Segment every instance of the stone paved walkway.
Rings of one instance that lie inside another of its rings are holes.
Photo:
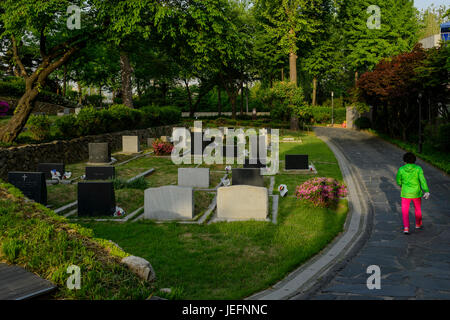
[[[361,132],[335,128],[316,128],[316,134],[328,137],[334,144],[342,150],[349,162],[359,173],[361,182],[373,211],[373,222],[371,234],[362,249],[327,283],[310,298],[315,299],[450,299],[450,178],[441,171],[419,160],[416,162],[423,168],[431,194],[430,200],[423,200],[422,206],[424,229],[415,231],[414,226],[414,210],[412,205],[410,211],[411,235],[403,235],[400,202],[400,189],[395,182],[395,175],[399,167],[403,165],[402,158],[404,151],[382,140]],[[368,265],[378,265],[381,270],[381,289],[369,290],[365,284],[369,275],[366,271]]]

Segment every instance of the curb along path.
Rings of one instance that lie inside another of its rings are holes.
[[[364,200],[364,195],[362,191],[359,187],[357,174],[349,164],[343,153],[331,142],[325,137],[319,137],[326,142],[337,158],[345,182],[349,188],[349,213],[344,228],[344,232],[340,235],[320,253],[291,273],[284,279],[268,289],[250,296],[248,300],[281,300],[295,298],[301,298],[308,292],[325,281],[342,262],[357,251],[366,238],[370,211]]]

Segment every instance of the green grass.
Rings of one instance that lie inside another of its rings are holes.
[[[158,224],[148,221],[119,224],[108,222],[87,222],[82,225],[93,229],[97,237],[113,240],[128,252],[143,257],[151,262],[158,277],[157,286],[175,288],[178,296],[184,299],[241,299],[272,285],[321,250],[342,231],[348,209],[347,200],[341,200],[336,208],[318,208],[292,197],[296,186],[315,175],[294,175],[281,172],[276,177],[275,190],[280,182],[288,185],[290,197],[279,199],[278,223],[249,221],[228,223],[222,222],[209,225],[188,225],[172,223]],[[285,153],[304,153],[310,155],[310,160],[315,162],[320,176],[332,177],[342,181],[342,177],[334,155],[323,142],[311,133],[296,133],[285,131],[284,134],[301,136],[303,144],[280,143],[280,158],[284,159]],[[163,170],[157,170],[161,176],[155,175],[151,177],[160,183],[176,182],[176,170],[169,165],[165,165]],[[153,165],[164,159],[153,158]],[[206,205],[210,199],[202,199],[202,206]]]
[[[152,284],[141,280],[124,265],[119,260],[128,254],[102,239],[95,240],[91,230],[72,224],[41,205],[24,201],[22,193],[10,185],[4,184],[0,182],[0,262],[19,265],[43,278],[50,280],[58,286],[58,290],[51,298],[60,299],[145,299],[156,291]],[[69,290],[65,284],[69,276],[66,271],[71,264],[80,267],[82,281],[80,290]]]
[[[423,144],[422,153],[418,153],[418,145],[414,143],[406,142],[396,139],[392,138],[385,134],[379,133],[374,130],[365,130],[369,133],[377,136],[395,145],[408,152],[412,152],[418,157],[425,161],[442,170],[448,174],[450,174],[450,153],[440,151],[436,149],[432,146],[426,143]]]

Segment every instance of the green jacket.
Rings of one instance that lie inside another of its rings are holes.
[[[399,168],[396,178],[397,183],[401,188],[401,198],[419,198],[423,196],[423,192],[427,193],[429,190],[424,176],[423,169],[419,166],[415,164],[407,164]]]

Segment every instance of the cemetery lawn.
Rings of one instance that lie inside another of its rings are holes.
[[[128,253],[142,257],[150,261],[157,275],[157,288],[171,288],[177,292],[176,298],[187,299],[241,299],[271,286],[320,251],[342,231],[348,209],[347,199],[340,200],[336,208],[317,208],[308,203],[297,200],[293,195],[296,186],[317,175],[301,175],[284,172],[281,167],[274,188],[275,195],[278,184],[287,184],[290,196],[279,199],[278,223],[249,221],[228,223],[224,222],[200,225],[169,223],[159,224],[149,221],[130,222],[119,224],[112,222],[83,222],[82,225],[94,230],[95,236],[116,242]],[[301,137],[303,144],[280,143],[280,159],[284,160],[284,153],[297,153],[308,154],[319,172],[318,176],[333,177],[342,182],[342,177],[337,161],[329,148],[311,132],[305,133],[284,131],[280,133]],[[156,295],[165,296],[161,292]]]

